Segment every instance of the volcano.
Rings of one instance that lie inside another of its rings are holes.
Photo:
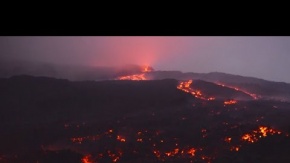
[[[26,73],[24,68],[20,74],[12,75],[7,72],[5,77],[0,78],[0,95],[1,99],[0,122],[1,133],[0,138],[0,162],[10,163],[25,162],[72,162],[84,163],[93,162],[256,162],[260,161],[271,162],[285,162],[290,161],[288,150],[290,146],[290,115],[289,104],[290,84],[286,83],[273,82],[255,78],[219,73],[184,73],[177,71],[160,71],[148,66],[128,65],[123,67],[113,68],[88,67],[76,72],[72,70],[69,77],[62,76],[60,72],[61,68],[51,67],[52,73],[44,74],[40,68],[36,75],[32,70]]]

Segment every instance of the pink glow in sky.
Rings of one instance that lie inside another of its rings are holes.
[[[290,76],[287,75],[290,68],[290,37],[196,37],[192,36],[182,37],[160,37],[144,36],[128,37],[124,36],[116,37],[101,36],[85,37],[54,37],[0,37],[0,56],[35,61],[42,61],[63,64],[76,64],[94,66],[112,66],[128,64],[144,64],[153,66],[156,70],[179,70],[185,72],[191,72],[206,73],[215,71],[247,76],[251,76],[269,80],[290,82]]]
[[[177,55],[180,51],[184,51],[188,50],[187,41],[190,38],[175,37],[169,38],[165,37],[102,37],[103,41],[102,58],[93,61],[94,64],[99,65],[107,64],[111,65],[134,64],[140,64],[153,65],[158,64],[158,61],[167,59],[177,57],[176,53]],[[99,53],[98,49],[95,53]]]

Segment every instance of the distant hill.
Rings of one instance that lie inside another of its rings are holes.
[[[246,77],[238,75],[235,75],[217,72],[207,73],[183,73],[179,71],[154,71],[149,73],[148,74],[149,77],[157,80],[164,79],[191,80],[189,79],[198,80],[202,80],[215,83],[220,83],[231,86],[236,87],[255,94],[261,95],[264,99],[268,99],[286,101],[290,101],[290,85],[289,83],[269,81],[261,79],[250,77]]]
[[[64,65],[60,65],[48,63],[40,62],[31,62],[19,60],[8,60],[0,59],[0,77],[5,78],[11,77],[17,75],[21,75],[42,76],[55,78],[62,79],[67,79],[73,81],[81,81],[92,80],[96,81],[107,80],[113,80],[121,76],[131,75],[141,73],[143,73],[143,66],[135,65],[128,65],[116,67],[88,66]],[[155,71],[151,66],[150,68],[151,72],[146,72],[147,79],[154,80],[170,79],[181,80],[201,80],[214,83],[219,83],[234,87],[236,87],[255,94],[260,95],[264,99],[276,100],[283,101],[290,101],[290,85],[289,83],[269,81],[252,77],[248,77],[237,75],[223,73],[219,72],[203,73],[199,73],[189,72],[185,73],[178,71]]]
[[[33,62],[20,60],[16,60],[0,59],[0,77],[5,78],[17,75],[22,75],[41,76],[57,78],[62,79],[67,79],[75,81],[92,80],[107,80],[114,79],[120,76],[137,73],[140,73],[144,67],[137,65],[127,65],[115,67],[103,66],[93,66],[71,65],[61,65],[44,62]]]

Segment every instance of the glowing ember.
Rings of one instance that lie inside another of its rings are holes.
[[[165,152],[166,155],[169,156],[174,156],[179,153],[179,149],[177,148],[173,149],[175,150],[169,152]]]
[[[81,144],[84,139],[85,138],[80,137],[78,138],[71,138],[71,140],[72,142]]]
[[[82,163],[93,163],[91,160],[91,155],[86,155],[81,159]]]
[[[118,135],[117,137],[117,141],[118,140],[122,142],[125,142],[126,141],[125,138],[122,137]]]
[[[112,159],[112,162],[117,162],[119,160],[123,153],[120,151],[119,151],[116,153],[114,153],[109,150],[107,152],[109,157]]]
[[[207,137],[207,132],[206,134],[207,130],[206,129],[202,129],[201,131],[202,135],[203,138]]]
[[[266,137],[268,135],[280,134],[283,132],[276,130],[263,126],[261,126],[260,125],[259,130],[253,130],[252,133],[248,133],[243,135],[242,138],[242,140],[253,143],[259,140],[259,138]]]
[[[248,134],[246,134],[242,136],[243,141],[244,140],[252,143],[257,141],[258,140],[255,136]]]
[[[191,155],[191,156],[195,156],[195,154],[196,150],[193,148],[191,148],[187,153]]]
[[[197,148],[196,147],[184,146],[179,142],[179,138],[174,137],[172,140],[162,138],[163,130],[155,130],[151,131],[145,130],[134,130],[135,140],[141,145],[145,144],[150,141],[152,142],[150,151],[152,151],[152,153],[160,162],[169,161],[172,159],[178,159],[189,158],[197,160],[201,159],[207,162],[211,162],[215,157],[204,155],[208,150],[201,147]],[[109,157],[111,162],[120,162],[123,154],[122,148],[116,147],[118,148],[110,148],[103,151],[94,155],[86,155],[81,159],[82,163],[91,163]],[[114,135],[114,133],[118,133],[118,130],[108,129],[96,136],[88,136],[71,138],[71,141],[75,143],[82,144],[83,141],[95,141],[101,139],[105,137],[110,138],[109,140],[113,143],[119,141],[121,146],[126,145],[126,140],[123,136],[119,135]],[[260,139],[267,136],[277,134],[281,134],[282,132],[273,129],[265,126],[259,126],[257,129],[245,134],[241,135],[239,143],[245,142],[254,143]],[[237,142],[232,140],[236,138],[227,136],[221,139],[221,140],[227,143],[227,146],[230,145],[227,149],[233,152],[240,152],[243,144],[236,144]],[[202,139],[208,137],[208,129],[204,128],[201,128],[200,131]],[[125,152],[131,152],[138,155],[142,152],[137,149],[133,149]],[[167,142],[175,142],[172,144],[173,148],[167,148]],[[230,124],[227,122],[222,122],[222,124],[227,126]],[[149,132],[154,137],[148,137]],[[188,84],[187,87],[191,87]],[[178,118],[182,120],[182,117]],[[236,125],[233,127],[237,127]]]
[[[227,100],[229,101],[224,101],[225,106],[226,105],[230,105],[235,104],[238,102],[235,100]]]
[[[119,159],[119,157],[117,157],[113,159],[113,162],[117,162]]]
[[[208,101],[215,100],[215,98],[213,97],[211,97],[207,99]]]
[[[161,155],[159,151],[158,150],[154,150],[153,152],[156,157],[159,158],[160,158]]]
[[[81,143],[85,140],[89,140],[94,141],[99,140],[101,136],[99,135],[95,135],[97,136],[91,136],[79,137],[71,138],[70,140],[74,143],[83,144]]]
[[[234,151],[238,152],[240,148],[239,146],[232,146],[230,149],[230,151]]]
[[[225,142],[230,143],[232,139],[233,138],[227,137],[224,139]]]

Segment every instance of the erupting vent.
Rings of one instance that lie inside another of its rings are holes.
[[[136,81],[143,80],[148,80],[146,77],[146,73],[153,71],[153,69],[149,66],[143,66],[141,70],[142,73],[138,74],[129,75],[118,77],[117,80],[138,80]]]

